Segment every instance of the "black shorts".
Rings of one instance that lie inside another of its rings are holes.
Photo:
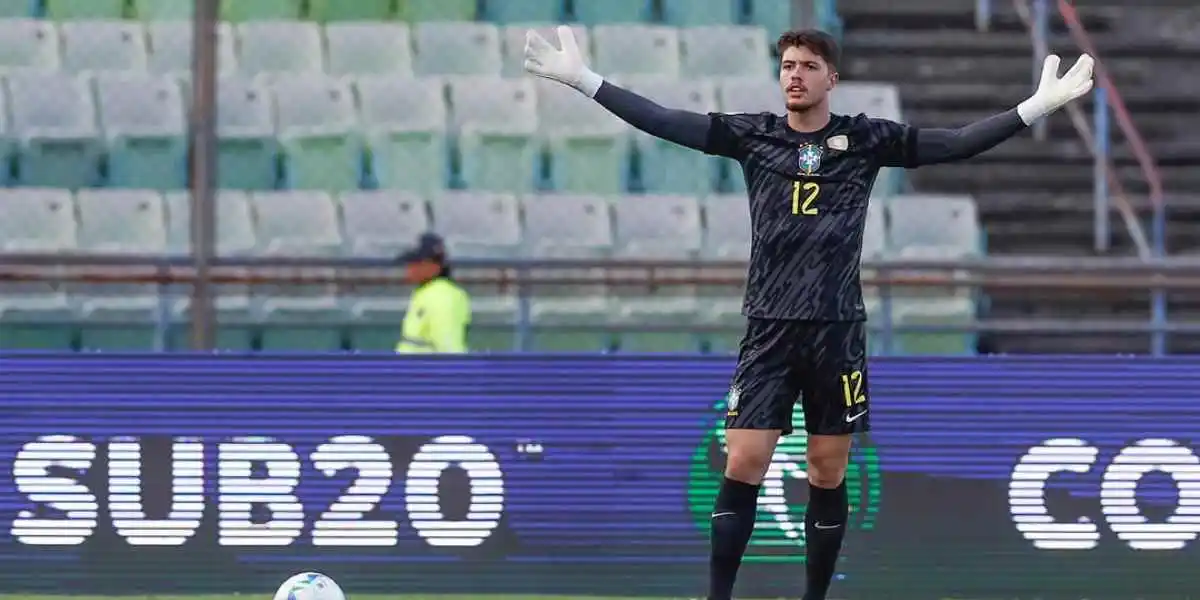
[[[804,429],[810,434],[840,435],[869,431],[870,425],[867,362],[866,323],[760,319],[749,318],[746,334],[741,343],[738,361],[730,391],[726,428],[782,430],[786,436],[800,423],[793,420],[796,401],[802,401]]]

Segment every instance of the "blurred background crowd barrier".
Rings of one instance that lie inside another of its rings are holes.
[[[744,187],[736,165],[648,138],[615,120],[579,94],[521,76],[524,30],[570,21],[597,71],[667,104],[699,111],[780,111],[772,40],[790,26],[820,26],[841,36],[845,58],[832,108],[929,126],[956,126],[1011,107],[1027,95],[1045,53],[1097,53],[1099,86],[1091,99],[979,158],[907,173],[884,170],[875,186],[863,257],[877,354],[1076,353],[1185,353],[1200,345],[1196,212],[1200,155],[1196,69],[1200,12],[1188,2],[1050,1],[688,0],[0,0],[0,180],[0,348],[74,350],[389,351],[395,343],[408,294],[390,260],[426,229],[440,232],[475,303],[470,345],[477,350],[730,352],[742,327],[738,304],[750,236]]]

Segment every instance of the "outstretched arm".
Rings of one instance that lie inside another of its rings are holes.
[[[1027,126],[1015,108],[959,128],[920,128],[915,131],[915,146],[913,152],[912,166],[930,165],[969,158],[986,151],[1024,130]]]
[[[558,49],[532,30],[527,33],[524,69],[535,75],[565,84],[592,98],[616,116],[638,129],[656,137],[694,149],[705,151],[708,139],[711,119],[708,115],[666,108],[640,95],[605,81],[585,65],[571,29],[562,25],[557,30],[562,49]]]

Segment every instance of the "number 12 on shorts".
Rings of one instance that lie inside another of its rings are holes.
[[[863,373],[860,369],[841,375],[842,388],[844,400],[846,407],[851,407],[855,405],[865,403],[867,399],[863,386],[864,380]]]

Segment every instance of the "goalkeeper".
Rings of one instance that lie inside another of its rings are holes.
[[[1047,57],[1036,93],[1012,109],[957,129],[915,128],[888,120],[830,113],[829,95],[838,84],[838,47],[830,35],[814,30],[786,32],[779,40],[779,84],[786,114],[701,114],[667,108],[604,80],[586,67],[569,27],[558,28],[561,50],[530,30],[526,37],[525,68],[532,74],[572,86],[639,130],[683,146],[740,162],[746,180],[753,234],[743,311],[748,321],[732,382],[725,425],[728,455],[724,477],[712,512],[709,599],[728,600],[754,525],[759,490],[780,436],[789,434],[794,404],[801,402],[806,424],[809,495],[805,518],[807,588],[804,600],[825,600],[843,540],[849,509],[844,478],[854,433],[869,431],[870,415],[865,316],[859,269],[870,192],[880,167],[915,167],[969,158],[997,145],[1091,89],[1093,60],[1084,54],[1064,76],[1058,77],[1059,58]]]

